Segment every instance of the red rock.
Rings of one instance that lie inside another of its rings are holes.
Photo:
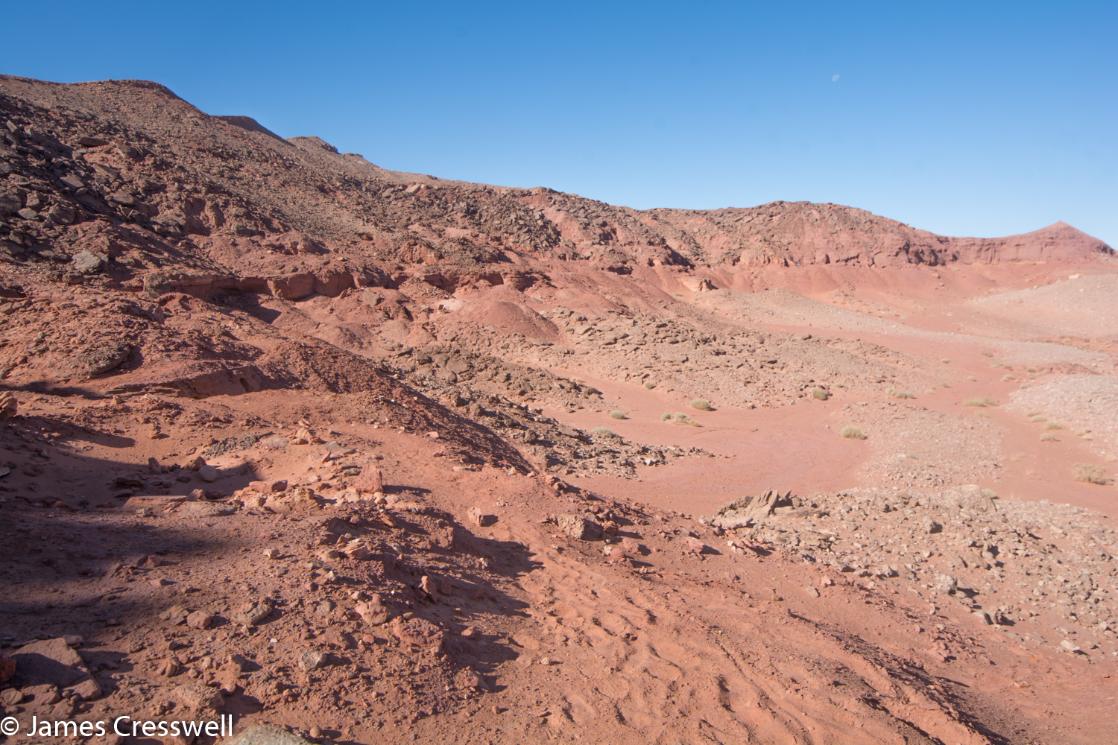
[[[419,617],[406,618],[398,617],[391,623],[391,631],[401,643],[435,654],[441,652],[445,639],[445,633],[441,628],[432,622]]]
[[[358,490],[369,493],[384,492],[384,480],[383,475],[379,467],[371,463],[362,467],[361,473],[352,478],[351,485]]]
[[[474,506],[468,512],[471,521],[478,527],[487,527],[495,524],[498,520],[496,515],[486,512],[479,507]]]
[[[202,610],[198,610],[188,614],[185,619],[188,626],[195,629],[202,630],[209,629],[213,624],[215,619],[214,615]]]
[[[382,625],[388,622],[392,616],[390,609],[385,606],[378,595],[374,595],[373,599],[364,602],[360,602],[355,605],[354,610],[362,619],[366,623],[372,625]]]
[[[71,689],[85,700],[101,696],[101,687],[91,675],[80,655],[62,637],[48,640],[37,641],[17,649],[12,656],[16,665],[15,678],[21,687],[47,684],[61,688]]]
[[[0,420],[9,418],[15,416],[18,410],[18,404],[14,395],[6,390],[0,393]]]
[[[698,555],[711,552],[710,551],[709,547],[699,539],[688,536],[685,541],[685,549],[687,553]]]
[[[602,539],[602,527],[589,518],[575,514],[564,514],[557,517],[556,522],[561,531],[572,538],[586,541]]]

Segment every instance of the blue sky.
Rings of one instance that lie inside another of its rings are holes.
[[[476,181],[523,186],[544,185],[638,208],[746,206],[777,199],[831,201],[858,206],[929,229],[948,234],[994,235],[1031,230],[1062,218],[1118,247],[1118,2],[852,3],[621,3],[292,3],[13,3],[4,9],[5,43],[0,49],[0,72],[63,81],[120,78],[156,79],[211,114],[247,114],[282,135],[313,134],[386,167]]]

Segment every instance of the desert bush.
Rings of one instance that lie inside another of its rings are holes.
[[[661,415],[660,419],[665,422],[673,420],[673,414],[669,412],[665,412],[665,413]]]
[[[1055,422],[1049,422],[1046,427],[1047,430],[1059,430],[1063,429],[1063,425]]]
[[[846,426],[841,431],[841,436],[848,439],[852,439],[863,440],[867,439],[867,436],[860,428],[852,426]]]
[[[609,412],[609,416],[614,419],[620,420],[624,420],[628,419],[627,413],[621,410],[613,410]]]
[[[597,427],[591,430],[591,434],[597,436],[612,437],[616,437],[616,434],[611,430],[605,427]]]
[[[1101,466],[1080,464],[1076,466],[1074,474],[1077,481],[1098,485],[1108,485],[1111,481]]]
[[[913,393],[906,391],[893,391],[891,395],[895,398],[900,399],[914,399],[917,397]]]
[[[710,402],[704,399],[696,399],[691,401],[690,405],[695,409],[703,411],[713,411],[713,407]]]
[[[818,400],[825,401],[829,399],[832,395],[829,391],[821,387],[817,387],[812,390],[812,397]]]
[[[1041,436],[1040,439],[1043,442],[1054,442],[1060,439],[1054,434],[1048,433]]]
[[[673,421],[676,424],[699,427],[700,425],[687,414],[682,412],[674,412],[676,413],[666,414],[661,419]]]
[[[997,401],[989,397],[976,397],[968,399],[964,402],[966,406],[977,407],[989,407],[997,405]]]

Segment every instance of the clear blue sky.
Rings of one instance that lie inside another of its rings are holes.
[[[604,2],[520,3],[273,3],[43,2],[8,3],[0,65],[2,72],[61,81],[138,77],[160,81],[210,114],[248,114],[281,135],[313,134],[389,168],[509,185],[544,185],[630,206],[741,207],[777,199],[831,201],[858,206],[938,232],[989,236],[1028,230],[1062,219],[1118,245],[1118,2],[823,3]]]

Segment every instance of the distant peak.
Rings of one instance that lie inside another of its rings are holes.
[[[317,136],[295,136],[288,139],[294,144],[305,144],[319,148],[335,154],[339,153],[338,149],[328,142]]]

